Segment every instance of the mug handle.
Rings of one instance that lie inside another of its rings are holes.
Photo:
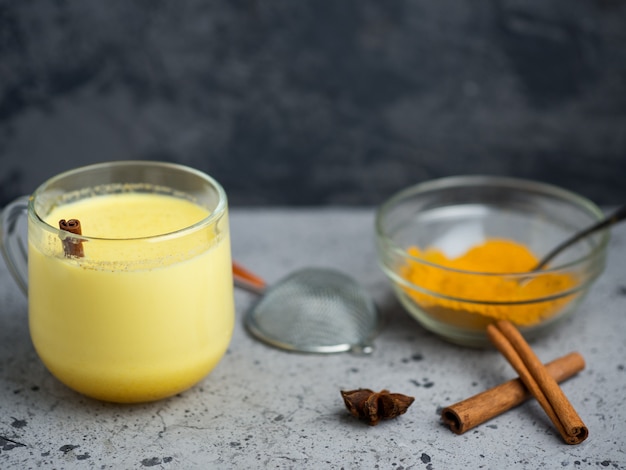
[[[0,248],[10,272],[24,294],[28,294],[28,243],[26,225],[29,200],[29,196],[22,196],[5,207],[1,214],[0,223]]]

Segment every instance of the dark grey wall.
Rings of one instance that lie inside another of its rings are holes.
[[[375,204],[399,188],[431,178],[462,173],[491,173],[539,179],[576,190],[602,204],[626,202],[626,2],[618,0],[413,0],[349,0],[129,1],[93,0],[57,1],[1,0],[0,5],[0,204],[34,189],[43,179],[73,166],[115,159],[155,159],[181,162],[209,172],[226,186],[232,205]]]

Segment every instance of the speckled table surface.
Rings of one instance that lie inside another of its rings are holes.
[[[379,468],[383,469],[528,468],[626,468],[626,336],[623,329],[626,293],[623,268],[626,264],[626,227],[615,227],[607,269],[578,312],[553,333],[532,343],[540,359],[547,361],[575,350],[585,357],[588,367],[562,386],[590,430],[590,438],[579,446],[565,445],[537,403],[530,401],[462,435],[455,435],[439,421],[441,408],[507,380],[516,374],[495,350],[474,350],[448,344],[421,328],[395,301],[375,260],[372,209],[329,209],[235,209],[231,214],[234,258],[272,282],[292,270],[309,265],[334,267],[352,274],[370,290],[387,320],[371,356],[344,354],[324,356],[287,353],[261,344],[246,334],[241,319],[255,297],[243,291],[236,292],[237,324],[229,351],[217,368],[196,387],[170,399],[144,405],[124,406],[98,402],[79,396],[56,381],[40,363],[30,343],[27,322],[27,302],[0,262],[0,468]],[[415,396],[415,403],[399,418],[370,427],[352,418],[343,405],[339,390],[357,388],[386,389]]]

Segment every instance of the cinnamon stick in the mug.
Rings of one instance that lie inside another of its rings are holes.
[[[551,377],[521,334],[511,322],[505,320],[501,320],[487,326],[487,334],[489,338],[496,347],[505,357],[518,374],[525,385],[547,414],[567,444],[578,444],[584,441],[588,436],[587,428],[555,380]]]
[[[82,241],[78,238],[68,236],[64,236],[62,240],[64,251],[66,257],[83,257],[84,253]],[[80,221],[77,219],[73,219],[67,220],[63,219],[59,221],[59,228],[64,231],[77,235],[82,235],[82,231]]]
[[[532,396],[521,380],[517,378],[503,383],[469,398],[447,407],[442,410],[442,420],[457,434],[462,434],[475,427],[503,413],[524,402]],[[547,371],[558,383],[563,382],[585,368],[584,358],[577,352],[573,352],[550,362],[545,365]]]

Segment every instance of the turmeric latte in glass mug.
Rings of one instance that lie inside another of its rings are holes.
[[[18,199],[3,211],[3,247],[7,263],[19,284],[28,292],[30,333],[37,353],[50,372],[69,387],[88,396],[107,401],[129,403],[157,400],[184,391],[201,380],[217,365],[229,346],[234,324],[233,283],[226,195],[220,185],[209,176],[187,167],[159,162],[120,161],[79,168],[52,178],[37,189],[31,197]],[[17,250],[20,234],[12,228],[25,213],[28,219],[28,261]]]

